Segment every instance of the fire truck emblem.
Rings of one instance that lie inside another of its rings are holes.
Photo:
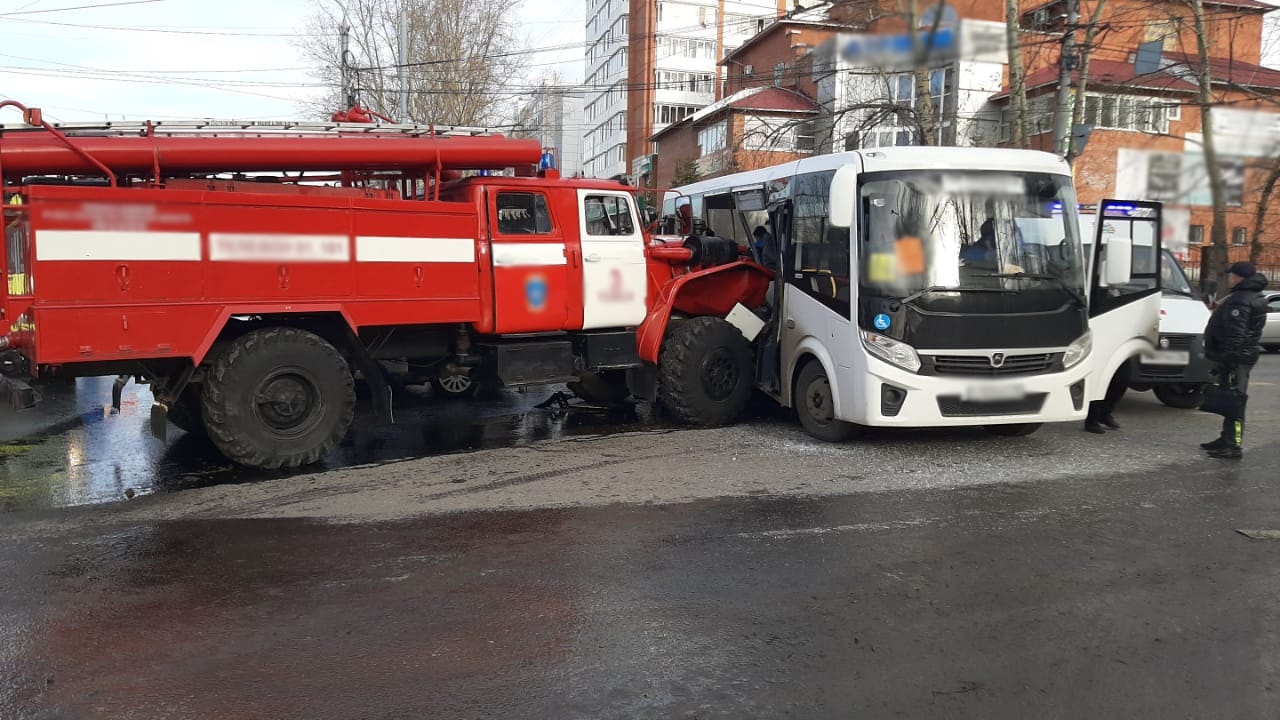
[[[609,288],[599,293],[598,297],[603,302],[616,302],[620,303],[632,301],[634,298],[634,293],[626,287],[623,274],[620,269],[614,268],[611,272],[611,279]]]
[[[548,286],[545,277],[541,275],[531,275],[526,279],[525,291],[528,309],[532,312],[542,312],[546,307],[548,292]]]

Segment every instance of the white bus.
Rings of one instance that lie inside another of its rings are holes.
[[[786,407],[794,407],[804,428],[816,438],[838,442],[865,426],[929,427],[981,425],[998,435],[1027,435],[1046,422],[1082,420],[1090,400],[1100,399],[1119,364],[1153,349],[1160,302],[1158,261],[1160,206],[1128,203],[1122,213],[1132,234],[1112,233],[1104,244],[1091,244],[1111,262],[1086,256],[1079,232],[1077,205],[1069,165],[1053,154],[1023,150],[904,147],[816,156],[777,166],[720,177],[674,189],[664,197],[664,214],[703,222],[708,232],[733,239],[754,254],[757,228],[764,227],[776,250],[757,254],[761,262],[779,259],[763,332],[756,338],[758,387]],[[1158,253],[1149,263],[1157,272],[1131,275],[1133,250]],[[1156,241],[1135,247],[1133,234]]]

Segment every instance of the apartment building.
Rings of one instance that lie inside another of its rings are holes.
[[[563,176],[569,177],[584,175],[583,140],[582,129],[584,121],[585,100],[583,91],[579,86],[545,85],[528,103],[522,115],[527,128],[527,135],[538,140],[546,151],[550,151],[556,159],[557,166]]]
[[[587,41],[585,85],[588,91],[585,105],[583,150],[585,174],[594,177],[624,177],[640,185],[653,169],[653,149],[649,137],[659,129],[688,116],[715,101],[722,89],[722,77],[718,60],[751,37],[785,9],[786,0],[586,0]]]
[[[1110,196],[1164,201],[1164,244],[1193,266],[1201,262],[1199,247],[1210,242],[1212,207],[1202,145],[1202,120],[1198,103],[1200,65],[1195,27],[1188,4],[1174,0],[1110,0],[1089,56],[1088,73],[1082,77],[1080,63],[1072,76],[1073,90],[1084,84],[1083,124],[1090,131],[1082,154],[1074,160],[1080,202],[1090,205]],[[1262,66],[1265,15],[1275,8],[1257,0],[1205,0],[1205,33],[1214,106],[1213,127],[1227,193],[1228,238],[1231,260],[1246,259],[1258,220],[1261,191],[1280,154],[1280,72]],[[1051,150],[1056,89],[1059,75],[1060,45],[1036,40],[1061,37],[1067,0],[1025,4],[1021,22],[1029,40],[1024,42],[1032,145]],[[1262,207],[1267,265],[1280,265],[1280,209]],[[1002,141],[1012,134],[1007,92],[994,99],[1003,110]],[[1081,17],[1090,18],[1097,0],[1081,0]]]

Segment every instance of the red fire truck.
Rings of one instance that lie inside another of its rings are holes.
[[[477,381],[509,386],[569,381],[582,395],[634,394],[661,402],[683,421],[704,424],[730,423],[741,413],[754,384],[753,354],[744,334],[724,319],[737,306],[760,308],[773,273],[716,240],[664,243],[646,235],[632,190],[616,182],[560,178],[554,170],[537,170],[542,150],[536,142],[462,129],[346,122],[257,124],[232,123],[51,125],[35,110],[5,101],[23,112],[23,124],[0,126],[0,173],[4,186],[5,251],[0,260],[0,372],[15,405],[34,403],[31,378],[115,375],[151,385],[153,431],[163,438],[166,419],[187,431],[204,432],[230,460],[260,468],[295,467],[316,461],[343,438],[354,416],[357,381],[367,384],[379,419],[393,419],[385,360],[427,369],[440,391],[463,393]],[[464,172],[514,169],[516,176]]]

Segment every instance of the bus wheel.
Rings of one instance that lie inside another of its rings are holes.
[[[835,418],[833,395],[829,381],[820,362],[811,359],[803,368],[797,381],[793,401],[800,423],[806,432],[817,439],[829,442],[838,442],[846,440],[853,436],[857,430],[856,425]]]
[[[1017,424],[1013,424],[991,425],[985,426],[986,431],[994,435],[1006,437],[1021,437],[1028,436],[1034,433],[1041,427],[1042,423],[1021,423]]]
[[[630,395],[626,380],[626,372],[615,370],[597,372],[585,372],[578,375],[578,381],[567,383],[568,389],[577,397],[589,403],[605,405],[614,405],[625,401]]]
[[[292,468],[317,462],[344,437],[352,421],[356,402],[353,376],[344,358],[333,346],[315,334],[295,328],[277,327],[256,330],[239,337],[220,354],[203,384],[203,418],[211,441],[226,457],[242,465],[265,469]]]
[[[1203,385],[1191,383],[1178,383],[1153,386],[1153,391],[1158,400],[1167,406],[1179,409],[1195,409],[1199,407],[1203,398]]]
[[[721,425],[735,422],[742,416],[753,387],[753,358],[750,346],[739,330],[724,320],[716,317],[698,317],[681,322],[668,332],[659,355],[659,400],[678,420],[697,425]]]

